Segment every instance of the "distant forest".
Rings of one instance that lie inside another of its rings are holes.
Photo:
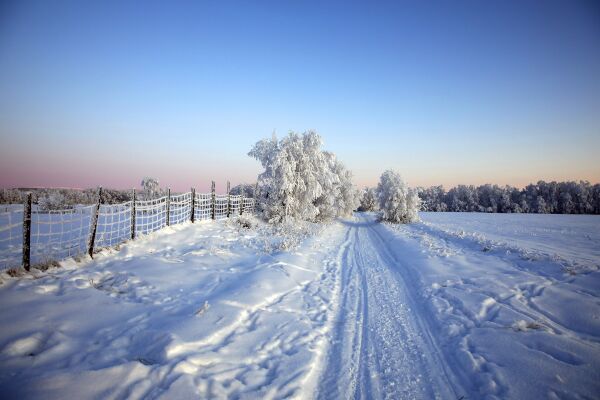
[[[0,189],[0,204],[22,204],[25,200],[26,194],[31,192],[33,203],[38,204],[42,210],[54,210],[71,208],[76,205],[85,205],[98,203],[98,188],[82,189],[56,188],[16,188],[14,189]],[[132,200],[132,190],[123,190],[102,188],[102,203],[107,204],[114,204],[126,202]],[[138,200],[160,197],[166,195],[166,189],[157,188],[153,191],[143,190],[137,190],[136,195]],[[233,187],[230,192],[233,195],[237,195],[243,192],[245,197],[253,197],[254,185],[248,185],[246,184]],[[175,191],[171,194],[177,194]]]
[[[531,184],[522,189],[510,186],[501,186],[488,184],[479,186],[467,185],[459,185],[446,191],[441,185],[427,188],[417,188],[422,204],[421,211],[479,212],[496,213],[588,214],[600,214],[600,184],[593,185],[586,181],[552,182],[540,181],[536,184]],[[18,204],[24,201],[26,193],[33,192],[33,201],[43,209],[54,209],[67,208],[77,204],[92,204],[97,202],[98,189],[1,189],[0,194],[0,204]],[[103,189],[103,202],[112,204],[131,200],[131,190]],[[245,196],[252,197],[254,185],[243,185]],[[232,194],[241,194],[242,184],[231,189]],[[140,191],[137,196],[144,197],[144,192]],[[164,190],[158,194],[164,194]]]
[[[95,204],[98,200],[98,189],[80,189],[58,188],[17,188],[13,189],[4,189],[0,190],[0,204],[19,204],[24,202],[26,197],[27,193],[32,193],[33,203],[39,204],[42,209],[54,209],[69,208],[75,205],[82,204]],[[107,189],[103,188],[102,197],[103,203],[111,204],[129,201],[132,196],[132,190],[127,190]]]
[[[592,185],[586,181],[550,182],[540,181],[536,184],[531,184],[522,189],[509,186],[502,186],[487,184],[479,186],[467,185],[459,185],[446,191],[441,185],[427,188],[418,188],[418,194],[421,199],[423,211],[477,212],[498,213],[529,213],[552,214],[600,214],[600,184]]]

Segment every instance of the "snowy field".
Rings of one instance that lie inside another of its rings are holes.
[[[0,288],[0,392],[3,398],[85,399],[90,398],[392,398],[454,399],[465,398],[598,398],[600,382],[600,216],[421,213],[422,223],[407,225],[381,224],[373,214],[357,214],[354,218],[319,227],[310,225],[285,238],[281,232],[249,218],[184,224],[162,230],[78,263],[68,259],[59,268],[15,278],[2,273]]]

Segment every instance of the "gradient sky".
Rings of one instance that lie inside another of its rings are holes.
[[[397,168],[411,185],[499,183],[519,186],[539,180],[600,180],[600,7],[598,1],[430,1],[357,2],[289,1],[132,2],[120,1],[5,1],[0,2],[0,187],[134,187],[146,175],[159,177],[161,184],[180,191],[192,186],[205,191],[213,178],[221,189],[228,178],[233,184],[254,181],[260,167],[247,153],[256,140],[278,133],[315,129],[324,137],[326,149],[331,150],[353,171],[357,185],[375,185],[383,169]]]

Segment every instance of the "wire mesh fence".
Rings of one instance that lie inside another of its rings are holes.
[[[255,209],[255,199],[253,198],[247,198],[245,197],[241,199],[242,209],[242,213],[245,214],[250,214],[254,213]]]
[[[25,208],[21,205],[8,205],[0,208],[0,270],[20,266],[25,259],[25,250],[30,256],[31,264],[42,264],[67,258],[90,254],[99,249],[118,245],[134,237],[151,233],[168,225],[177,225],[194,220],[223,219],[241,214],[254,212],[254,199],[235,195],[217,195],[213,193],[199,193],[190,192],[147,200],[139,200],[116,204],[99,204],[95,206],[77,206],[71,209],[44,211],[33,205],[30,209],[30,235],[25,235]],[[94,241],[90,240],[95,231]]]
[[[109,247],[115,246],[131,238],[132,222],[132,201],[114,205],[100,205],[98,215],[95,245],[96,248]]]
[[[7,208],[2,212],[0,214],[0,269],[5,269],[15,265],[19,265],[22,257],[23,237],[23,208],[21,205],[20,209],[16,208]]]
[[[135,208],[135,236],[148,234],[161,229],[166,226],[167,216],[167,197],[165,196],[157,199],[136,201]]]
[[[194,214],[195,220],[199,221],[213,218],[212,217],[212,196],[211,192],[206,194],[195,194],[195,203]]]
[[[60,260],[85,254],[87,247],[87,242],[89,235],[93,206],[85,206],[72,209],[45,211],[32,211],[31,216],[31,260],[32,264],[43,264],[53,260]]]
[[[231,195],[229,201],[229,211],[230,215],[236,215],[240,213],[240,208],[242,196],[240,195]]]
[[[182,223],[190,220],[191,216],[192,206],[192,193],[188,192],[183,194],[171,196],[170,200],[169,219],[169,225],[174,225]]]
[[[22,212],[24,208],[22,204],[3,204],[1,205],[0,206],[0,213],[13,212]]]
[[[228,196],[226,195],[215,195],[214,214],[215,214],[214,218],[218,220],[221,219],[227,218],[228,204]]]

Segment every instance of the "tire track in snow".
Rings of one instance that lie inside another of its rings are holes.
[[[332,343],[327,353],[326,362],[315,396],[323,399],[348,398],[360,399],[367,398],[450,398],[457,397],[441,358],[437,355],[437,349],[432,343],[426,324],[421,323],[413,312],[414,308],[402,277],[393,271],[396,263],[385,251],[385,247],[373,232],[375,224],[363,218],[359,223],[344,222],[348,227],[352,243],[342,266],[340,307],[332,335]]]
[[[443,398],[462,398],[465,394],[465,387],[469,386],[470,377],[457,372],[454,367],[458,362],[452,355],[442,352],[443,343],[439,343],[434,335],[435,319],[429,312],[428,308],[419,302],[420,297],[417,292],[417,288],[413,282],[417,282],[417,277],[413,275],[412,271],[403,264],[403,260],[397,258],[389,243],[394,239],[385,237],[389,232],[380,224],[373,224],[369,232],[372,239],[373,246],[379,256],[385,259],[389,267],[388,271],[394,275],[394,280],[401,283],[406,299],[412,310],[410,314],[416,328],[421,334],[424,346],[428,351],[423,354],[429,365],[435,365],[438,387],[445,388]]]
[[[437,247],[444,248],[444,254],[460,253],[463,257],[473,259],[489,258],[501,263],[506,269],[507,273],[518,273],[522,276],[521,283],[516,284],[512,287],[506,287],[506,293],[499,295],[485,290],[475,283],[465,279],[461,280],[458,284],[468,286],[471,290],[476,291],[488,297],[488,301],[493,302],[488,306],[483,303],[479,314],[469,314],[457,298],[443,291],[438,294],[454,307],[456,313],[460,313],[477,327],[486,322],[493,321],[501,306],[527,319],[540,323],[552,332],[566,336],[575,341],[587,344],[595,344],[599,343],[598,337],[569,327],[537,305],[534,300],[541,296],[547,288],[560,285],[569,285],[572,278],[567,276],[558,276],[544,272],[544,268],[539,268],[539,263],[557,264],[555,260],[548,254],[541,254],[534,262],[520,253],[520,249],[503,244],[498,245],[499,249],[509,251],[488,251],[485,242],[480,242],[471,237],[463,237],[428,224],[412,224],[409,230],[402,231],[411,237],[432,246],[432,240],[438,242]]]
[[[353,245],[356,241],[353,229],[348,229],[347,240],[344,244],[344,249],[340,261],[340,298],[337,313],[338,314],[331,331],[332,340],[324,360],[325,366],[322,370],[322,378],[317,389],[317,397],[326,396],[322,391],[323,387],[331,398],[343,398],[341,389],[348,388],[350,393],[356,391],[356,379],[353,379],[358,373],[360,351],[354,351],[355,347],[361,346],[359,333],[361,329],[354,329],[354,323],[358,326],[362,326],[362,319],[360,299],[356,293],[357,289],[357,283],[353,272],[354,266],[351,262],[353,250]],[[334,354],[349,355],[349,359],[331,358]],[[340,340],[347,335],[349,336],[347,340]],[[344,373],[346,368],[349,373]]]

